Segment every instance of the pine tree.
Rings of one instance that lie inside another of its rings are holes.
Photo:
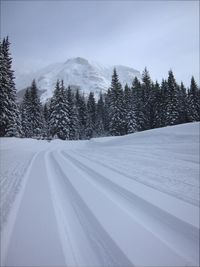
[[[136,127],[136,131],[140,131],[143,130],[145,121],[144,122],[143,104],[143,92],[141,84],[137,77],[135,77],[132,84],[131,91],[132,91],[133,107],[135,115]]]
[[[22,128],[22,137],[28,138],[32,137],[32,127],[30,117],[31,119],[31,97],[29,88],[27,88],[23,98],[23,100],[20,107],[21,118]]]
[[[137,130],[136,119],[136,112],[134,104],[132,91],[131,88],[130,89],[126,83],[124,91],[124,102],[125,120],[125,132],[126,134],[133,133]]]
[[[167,85],[167,81],[163,79],[160,86],[158,83],[156,86],[157,87],[156,92],[156,110],[155,114],[156,120],[156,126],[154,127],[161,127],[165,126],[166,107],[166,99]]]
[[[78,91],[77,89],[75,99],[75,103],[77,108],[78,118],[78,125],[79,139],[85,139],[86,137],[86,132],[85,134],[87,119],[87,108],[85,99],[84,95],[80,95],[79,89]]]
[[[92,92],[90,92],[87,103],[87,115],[86,132],[86,137],[90,139],[91,138],[95,136],[95,131],[96,115],[96,106],[94,97],[94,93]]]
[[[166,97],[166,105],[165,114],[166,112],[165,119],[165,125],[174,125],[179,123],[179,88],[174,77],[172,70],[170,70],[168,74],[167,86]]]
[[[67,97],[69,108],[69,139],[72,140],[77,140],[79,138],[79,134],[78,127],[79,127],[78,120],[78,112],[75,103],[75,98],[70,87],[68,87],[67,92]]]
[[[109,115],[110,121],[109,126],[110,134],[113,135],[121,135],[125,134],[125,124],[124,115],[123,96],[123,92],[121,84],[119,81],[116,69],[114,69],[112,77],[111,85],[110,90],[110,117]]]
[[[31,123],[32,137],[35,138],[39,138],[43,136],[44,134],[44,117],[42,107],[42,103],[41,105],[40,99],[38,95],[38,89],[35,81],[34,79],[30,88],[30,102],[31,100],[30,106],[30,110],[29,114]]]
[[[180,86],[179,93],[179,123],[186,123],[190,121],[189,118],[188,102],[187,93],[186,89],[182,81]]]
[[[18,106],[16,102],[16,92],[14,80],[14,73],[12,69],[12,59],[9,51],[10,47],[10,42],[9,44],[8,36],[6,39],[4,38],[2,43],[0,43],[0,63],[1,69],[0,74],[1,72],[0,79],[0,136],[8,136],[6,137],[16,136],[16,137],[20,136],[21,128],[21,124]]]
[[[44,121],[45,121],[44,128],[44,137],[48,139],[52,139],[50,137],[50,130],[49,126],[50,116],[50,109],[49,107],[50,103],[48,102],[47,101],[44,105],[43,109]]]
[[[160,127],[157,116],[159,109],[159,112],[162,112],[161,109],[163,99],[161,98],[163,97],[161,93],[160,85],[157,80],[154,84],[152,81],[152,89],[151,94],[152,92],[151,105],[151,125],[151,129],[155,128]]]
[[[44,105],[44,107],[43,111],[45,120],[48,124],[49,118],[49,112],[48,107],[46,102]]]
[[[194,77],[192,77],[191,80],[190,88],[188,94],[188,102],[189,116],[189,120],[192,121],[199,121],[200,119],[200,90],[197,85],[195,81]]]
[[[53,137],[57,137],[60,139],[64,140],[69,139],[69,134],[70,132],[69,127],[70,123],[69,116],[69,104],[67,99],[67,95],[64,87],[63,80],[60,85],[59,81],[57,81],[56,88],[54,92],[50,106],[50,113],[51,111],[50,118],[50,132],[52,136]]]
[[[143,116],[144,122],[143,120],[142,130],[144,130],[151,129],[155,127],[155,103],[156,97],[153,83],[152,83],[148,70],[145,68],[142,75],[142,104],[143,102],[142,109]]]
[[[96,127],[96,132],[97,136],[104,136],[105,134],[105,128],[104,130],[105,124],[105,104],[104,102],[102,93],[100,93],[99,99],[97,104],[96,113],[96,124],[95,129]]]
[[[105,103],[104,108],[104,129],[106,136],[109,136],[110,135],[110,131],[109,126],[110,122],[111,106],[110,101],[111,103],[111,93],[110,89],[108,89],[107,93],[104,94]]]

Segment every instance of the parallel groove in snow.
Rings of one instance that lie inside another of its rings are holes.
[[[67,172],[63,172],[62,168],[54,154],[50,153],[49,163],[53,174],[51,174],[51,179],[53,179],[54,188],[59,196],[61,197],[53,200],[60,202],[55,204],[62,207],[62,214],[57,214],[59,220],[64,217],[65,225],[62,226],[66,228],[66,224],[68,224],[68,230],[62,238],[68,239],[70,242],[74,257],[70,259],[66,257],[66,262],[67,266],[77,264],[77,266],[133,266],[133,264],[127,259],[123,253],[114,243],[109,236],[100,225],[72,184],[70,179],[76,179],[73,173],[67,174]],[[69,248],[64,247],[66,255],[70,253]],[[59,229],[64,233],[63,229]]]
[[[97,138],[86,141],[65,141],[53,140],[49,142],[42,140],[7,138],[0,139],[0,147],[2,152],[3,166],[1,185],[3,185],[3,191],[1,195],[1,204],[4,209],[4,214],[8,213],[8,218],[1,231],[1,266],[24,266],[81,267],[120,266],[199,266],[199,239],[199,190],[199,123],[189,123],[188,124],[147,131],[120,137]],[[8,205],[8,199],[13,196],[15,200]],[[34,156],[27,169],[27,164],[33,154]]]
[[[94,215],[105,230],[118,246],[136,266],[161,266],[172,265],[172,261],[174,266],[181,266],[190,262],[184,258],[177,254],[173,249],[169,247],[153,234],[145,228],[132,217],[127,212],[114,202],[93,184],[88,181],[88,175],[84,175],[82,170],[78,167],[62,158],[60,154],[55,152],[54,156],[65,173],[69,173],[68,177],[73,185],[76,189],[81,197]],[[163,253],[165,256],[165,260],[163,263]],[[146,254],[145,258],[141,256]]]
[[[26,186],[22,197],[13,228],[12,234],[9,241],[9,245],[6,252],[6,256],[3,263],[3,266],[18,266],[22,267],[33,266],[65,266],[64,255],[63,257],[60,239],[59,241],[57,226],[51,199],[44,162],[44,153],[41,153],[35,157],[29,170],[29,175]]]
[[[149,203],[145,200],[140,198],[133,193],[115,183],[107,177],[105,175],[106,172],[102,170],[102,172],[100,173],[100,169],[95,166],[98,172],[91,168],[89,160],[87,165],[79,160],[80,158],[73,157],[66,152],[62,151],[62,154],[69,160],[73,163],[76,168],[80,168],[84,172],[85,172],[89,180],[94,183],[99,187],[113,200],[115,200],[117,205],[121,205],[131,216],[140,223],[146,228],[154,233],[160,239],[170,246],[184,257],[186,257],[191,261],[198,261],[198,252],[197,250],[199,237],[199,230],[196,228],[182,221],[170,214]],[[183,250],[182,245],[183,243],[187,244]],[[115,177],[115,173],[113,173],[113,177]],[[165,234],[167,230],[168,235]],[[103,173],[104,173],[104,176],[100,174]]]
[[[128,178],[132,180],[133,179],[137,181],[155,189],[171,195],[182,200],[197,206],[198,208],[199,204],[199,200],[197,199],[199,195],[199,185],[197,181],[196,185],[197,184],[195,187],[192,183],[185,182],[181,180],[181,181],[182,186],[183,184],[187,186],[187,190],[190,188],[193,193],[193,194],[190,193],[188,197],[185,191],[181,195],[176,193],[177,187],[176,185],[173,192],[173,188],[165,187],[166,183],[167,179],[171,183],[172,183],[176,184],[180,182],[180,180],[177,179],[173,177],[161,175],[160,173],[158,181],[161,182],[159,181],[166,182],[163,184],[155,184],[155,180],[156,174],[152,174],[143,170],[138,170],[136,165],[135,167],[134,165],[134,170],[133,175],[128,174],[123,168],[123,171],[120,165],[119,167],[119,160],[118,162],[117,160],[115,164],[115,159],[112,159],[112,164],[107,164],[109,163],[105,161],[106,156],[108,160],[109,158],[107,155],[102,153],[104,158],[101,158],[102,155],[98,155],[98,159],[99,160],[95,159],[94,151],[90,154],[85,153],[85,151],[81,152],[82,151],[71,151],[74,153],[84,158],[99,164],[115,172],[127,177]],[[139,158],[137,154],[138,153],[137,149],[136,152],[129,153],[130,159],[133,154],[134,154],[134,159]],[[192,162],[192,163],[195,167],[197,166],[197,162]],[[156,160],[154,159],[153,163],[151,164],[155,166]],[[152,158],[151,152],[150,154],[147,158]],[[147,175],[148,176],[148,180],[143,178]],[[157,160],[159,159],[160,162],[160,159],[158,156]],[[186,165],[184,162],[184,166]],[[143,153],[145,153],[144,150]],[[143,159],[144,160],[145,156]]]

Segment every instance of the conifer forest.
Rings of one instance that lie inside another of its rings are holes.
[[[0,85],[0,137],[14,137],[44,139],[80,140],[106,136],[119,136],[150,129],[179,124],[196,121],[200,121],[200,89],[195,81],[194,77],[191,77],[190,87],[186,88],[182,82],[179,85],[172,70],[169,70],[167,78],[163,79],[161,83],[152,80],[147,68],[144,69],[141,80],[133,76],[132,87],[127,85],[123,88],[120,82],[116,69],[113,70],[110,86],[106,92],[101,92],[98,99],[95,99],[93,92],[86,96],[80,90],[73,90],[66,84],[58,80],[52,97],[44,104],[41,103],[36,82],[33,80],[32,84],[27,88],[21,103],[17,101],[16,91],[14,77],[14,72],[12,69],[12,59],[10,51],[10,43],[8,37],[3,39],[0,45],[0,64],[1,68]]]

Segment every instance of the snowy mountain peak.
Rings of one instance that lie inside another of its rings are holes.
[[[120,65],[112,66],[104,66],[96,62],[91,62],[84,58],[80,57],[74,57],[76,58],[71,58],[62,63],[58,63],[52,64],[36,72],[27,75],[16,75],[16,86],[18,91],[18,95],[21,99],[25,90],[31,83],[33,79],[35,79],[41,94],[41,99],[43,102],[52,96],[56,83],[58,79],[64,81],[65,86],[70,86],[74,89],[78,88],[88,95],[91,90],[97,97],[101,91],[106,91],[109,87],[111,83],[111,79],[114,67],[115,67],[119,76],[120,81],[124,87],[126,83],[130,86],[135,76],[136,77],[140,78],[140,72],[130,67]]]
[[[87,59],[80,57],[74,57],[76,58],[71,58],[66,61],[65,64],[76,64],[85,65],[89,65],[89,63]]]

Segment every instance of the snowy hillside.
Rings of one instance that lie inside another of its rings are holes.
[[[198,266],[199,260],[199,123],[189,123],[181,125],[168,127],[117,137],[96,138],[89,141],[65,141],[55,140],[50,142],[39,140],[8,138],[1,138],[0,142],[1,154],[0,182],[1,190],[1,260],[2,266],[121,266]]]
[[[30,85],[33,79],[35,78],[38,85],[39,90],[43,90],[46,91],[42,93],[41,100],[45,100],[53,95],[51,94],[55,88],[55,86],[57,79],[63,80],[66,86],[70,85],[73,88],[79,88],[87,94],[91,91],[95,93],[98,97],[100,91],[108,90],[111,82],[111,78],[114,66],[106,67],[96,63],[90,62],[83,58],[78,57],[76,58],[68,59],[66,62],[53,64],[40,70],[35,73],[28,74],[24,75],[16,75],[16,85],[18,92],[23,89]],[[131,84],[135,76],[140,77],[139,71],[129,67],[119,65],[115,66],[119,75],[120,80],[124,86],[126,83]]]

